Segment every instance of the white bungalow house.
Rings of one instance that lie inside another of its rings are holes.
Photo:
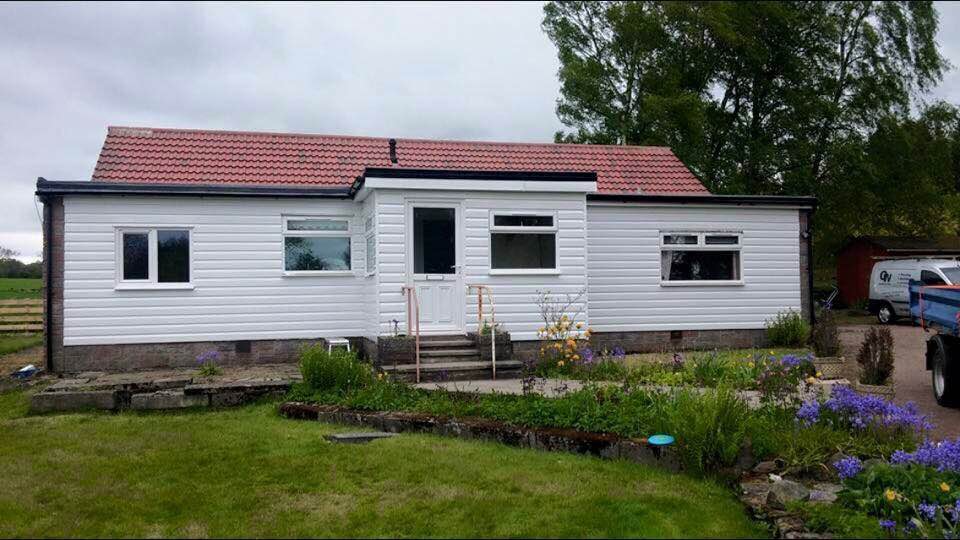
[[[598,346],[620,346],[628,351],[763,344],[765,322],[786,309],[810,315],[810,219],[815,201],[807,197],[712,196],[667,147],[467,142],[288,134],[110,127],[91,181],[61,182],[38,180],[37,193],[44,203],[47,362],[53,371],[116,370],[192,365],[199,352],[221,350],[225,362],[292,362],[304,341],[345,337],[376,363],[399,362],[385,342],[413,330],[403,287],[411,287],[419,304],[419,332],[438,343],[434,356],[460,355],[475,368],[480,361],[464,338],[478,327],[477,285],[487,286],[497,320],[510,335],[513,359],[533,354],[541,321],[535,299],[541,290],[555,295],[582,292],[582,316]]]

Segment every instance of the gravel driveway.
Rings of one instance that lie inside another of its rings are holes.
[[[915,402],[923,413],[927,414],[935,428],[932,434],[932,438],[955,438],[960,436],[960,409],[941,408],[936,402],[932,393],[930,372],[925,370],[925,348],[926,340],[933,335],[909,324],[897,324],[889,326],[894,336],[895,361],[894,379],[896,390],[896,402],[903,403],[909,401]],[[870,325],[840,326],[840,337],[846,358],[854,362],[862,339],[863,333]]]

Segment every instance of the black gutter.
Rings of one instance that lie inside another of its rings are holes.
[[[588,193],[586,200],[602,202],[642,203],[696,204],[715,205],[762,205],[795,206],[815,208],[818,200],[814,197],[801,196],[755,195],[695,195],[673,194],[622,194]]]
[[[96,194],[103,195],[155,195],[178,196],[220,196],[265,197],[326,198],[345,199],[352,198],[351,187],[313,187],[291,186],[272,186],[181,184],[86,181],[50,181],[40,177],[37,182],[37,196],[52,195]]]
[[[538,171],[490,171],[468,170],[426,169],[398,168],[383,168],[369,167],[365,169],[363,177],[397,179],[433,179],[456,180],[484,180],[531,181],[566,181],[597,182],[597,172],[560,172]]]

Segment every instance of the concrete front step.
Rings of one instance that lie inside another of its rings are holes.
[[[453,362],[420,363],[421,382],[431,381],[456,380],[489,379],[492,375],[492,367],[490,362],[484,361],[457,361]],[[383,365],[382,370],[404,381],[414,381],[416,374],[416,364]],[[497,372],[498,378],[509,378],[519,376],[522,362],[514,360],[497,361]]]
[[[466,339],[452,340],[454,339],[444,339],[442,340],[421,341],[421,350],[437,348],[453,348],[460,349],[471,348],[476,349],[476,343],[470,340]]]
[[[420,353],[421,359],[428,357],[450,357],[473,356],[479,356],[478,348],[473,348],[459,349],[455,348],[421,349]]]

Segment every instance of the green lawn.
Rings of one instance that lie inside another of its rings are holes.
[[[42,283],[42,279],[24,278],[0,278],[0,300],[9,299],[40,298],[41,294]]]
[[[274,402],[235,409],[174,413],[73,414],[35,417],[26,416],[27,394],[16,390],[0,396],[0,537],[93,536],[280,536],[377,536],[720,537],[758,537],[767,531],[749,520],[730,489],[708,482],[627,463],[430,436],[404,435],[363,445],[335,445],[322,440],[325,434],[349,428],[279,418]]]
[[[43,334],[39,333],[27,334],[4,334],[0,333],[0,356],[8,354],[32,347],[43,345]]]

